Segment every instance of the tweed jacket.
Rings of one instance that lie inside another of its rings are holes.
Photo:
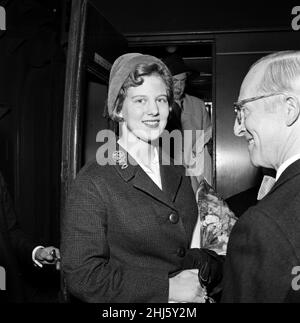
[[[252,207],[241,216],[234,227],[230,236],[223,279],[223,289],[222,302],[300,302],[300,277],[297,284],[297,275],[293,272],[293,268],[300,266],[300,159],[292,164],[283,172],[270,192],[256,206]]]
[[[197,206],[189,178],[185,176],[184,166],[160,165],[162,184],[162,190],[155,184],[139,165],[133,165],[129,162],[127,168],[122,168],[121,164],[101,166],[94,161],[86,165],[78,174],[73,184],[68,196],[65,213],[62,220],[62,241],[61,245],[62,259],[62,266],[69,292],[74,296],[85,302],[110,302],[114,303],[123,302],[168,302],[169,278],[181,269],[184,256],[189,247],[197,216]]]

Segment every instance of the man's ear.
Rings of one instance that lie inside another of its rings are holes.
[[[288,96],[290,97],[287,97],[285,102],[287,106],[287,115],[286,122],[287,126],[291,126],[298,120],[300,113],[300,103],[297,97],[293,96]]]

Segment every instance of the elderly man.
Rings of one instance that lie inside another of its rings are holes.
[[[253,65],[243,81],[240,91],[239,100],[235,105],[236,117],[234,131],[237,136],[244,136],[247,141],[251,160],[254,165],[269,168],[273,168],[277,171],[275,183],[270,192],[255,206],[247,210],[237,222],[230,236],[224,273],[222,302],[300,302],[300,289],[297,285],[297,275],[300,271],[300,142],[300,51],[286,51],[272,54],[261,59]]]

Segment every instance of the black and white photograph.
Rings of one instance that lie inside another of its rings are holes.
[[[97,304],[97,319],[199,319],[203,304],[233,303],[300,303],[300,2],[185,1],[41,0],[0,0],[0,303],[5,304],[42,304],[58,308],[68,304],[79,311],[85,303]]]

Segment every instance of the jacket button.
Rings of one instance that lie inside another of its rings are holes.
[[[169,216],[169,221],[173,224],[174,224],[178,223],[179,219],[179,215],[175,213],[171,213]]]
[[[177,249],[177,255],[180,257],[184,257],[186,252],[185,249],[186,248],[181,247]]]

